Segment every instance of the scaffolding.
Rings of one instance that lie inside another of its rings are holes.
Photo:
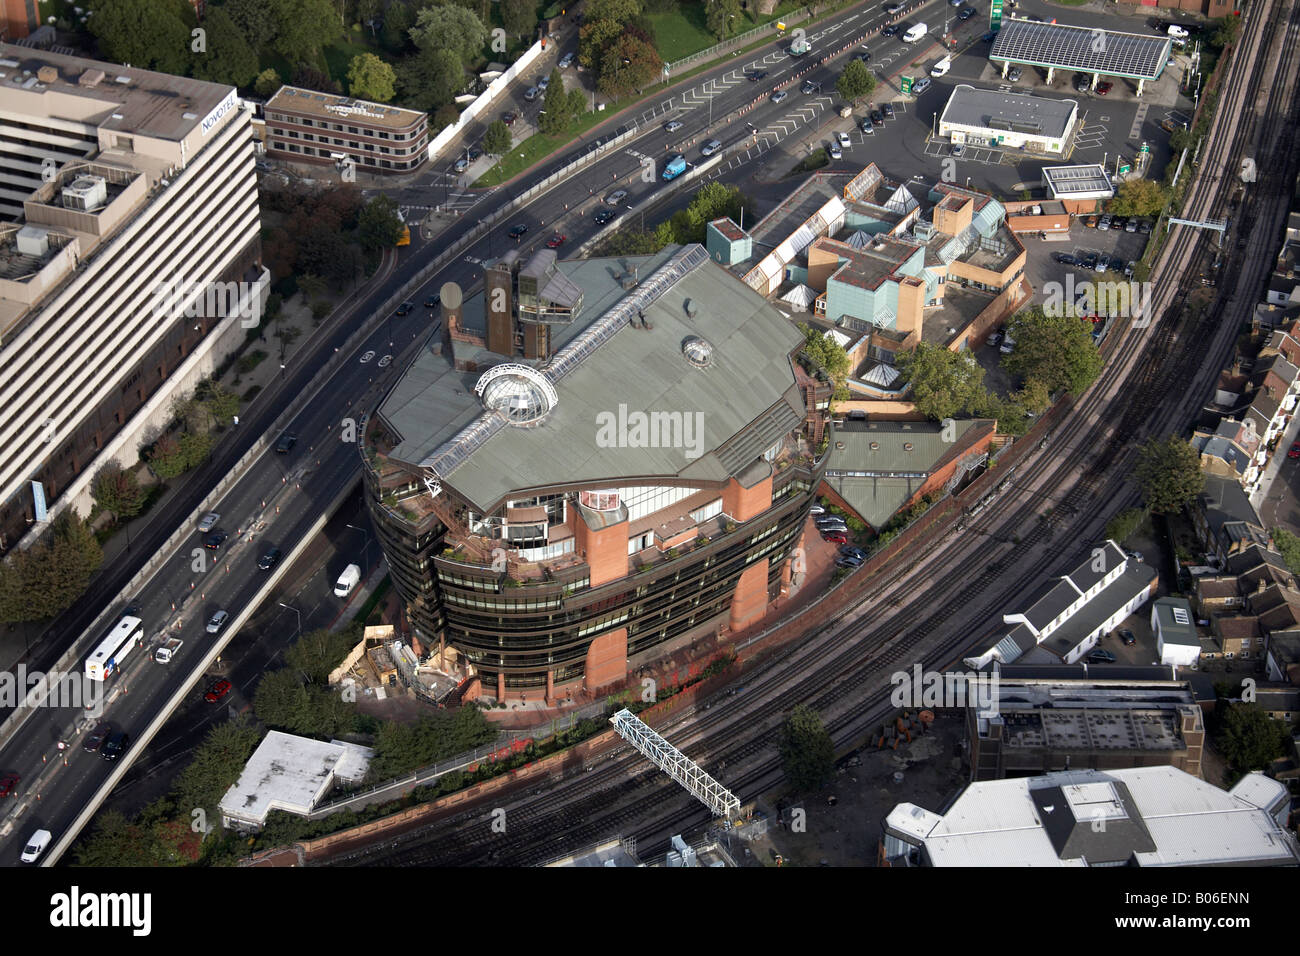
[[[732,819],[739,815],[740,803],[738,799],[698,766],[628,710],[624,708],[609,718],[616,731],[654,764],[667,773],[696,798],[705,804],[716,816]]]

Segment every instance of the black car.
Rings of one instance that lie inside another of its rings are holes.
[[[966,21],[975,15],[977,11],[971,7],[964,7],[958,15],[958,21]]]
[[[290,433],[284,433],[279,438],[275,447],[275,451],[280,454],[287,454],[294,446],[297,440],[296,436]]]
[[[873,125],[880,125],[884,123],[884,116],[880,110],[876,109],[872,109],[869,114],[869,117]]]
[[[888,24],[882,29],[881,34],[882,36],[891,37],[897,35],[899,31],[899,26],[895,24]]]
[[[1052,253],[1053,260],[1058,263],[1068,265],[1078,265],[1078,260],[1071,253]]]
[[[612,210],[606,209],[600,209],[593,216],[593,221],[598,225],[605,225],[612,221],[616,215]]]
[[[885,118],[888,119],[895,119],[895,110],[892,103],[886,103],[881,108]]]
[[[864,550],[854,546],[844,546],[839,549],[839,553],[845,557],[856,558],[864,561],[868,555]]]
[[[111,727],[108,722],[101,720],[95,723],[88,734],[83,745],[85,751],[93,753],[99,751],[107,738],[112,732]]]
[[[396,311],[397,316],[404,316],[410,313],[414,308],[414,304],[408,301],[401,304]]]
[[[986,43],[993,43],[997,36],[997,31],[991,30],[982,35],[982,41]]]
[[[870,62],[871,58],[871,52],[867,49],[861,49],[856,56],[856,58],[865,64]]]
[[[480,149],[474,147],[468,148],[468,158],[471,162],[481,157],[482,153]]]
[[[1132,631],[1128,629],[1120,629],[1118,633],[1124,645],[1131,646],[1136,644],[1136,638]]]
[[[436,294],[424,300],[424,306],[429,309],[437,308],[440,304],[440,295]]]
[[[517,114],[512,111],[506,111],[501,116],[502,122],[508,127],[512,125],[517,118]]]
[[[1096,648],[1087,655],[1086,659],[1088,663],[1113,663],[1117,660],[1114,654],[1101,648]]]
[[[227,539],[228,535],[222,531],[216,531],[208,536],[205,541],[205,547],[210,550],[218,550]]]
[[[1151,234],[1152,228],[1151,221],[1144,219],[1138,221],[1137,228],[1137,232],[1140,234],[1147,235]]]
[[[1111,225],[1112,229],[1123,230],[1126,228],[1128,221],[1128,217],[1122,216],[1113,216]]]
[[[528,231],[528,226],[520,224],[511,228],[508,233],[508,237],[517,241]]]
[[[1099,255],[1096,253],[1089,253],[1084,258],[1082,262],[1085,268],[1095,270],[1099,260]]]
[[[763,70],[750,73],[747,78],[752,82],[757,82],[763,80],[769,75],[768,71]]]
[[[258,566],[260,570],[270,570],[277,564],[282,555],[281,551],[277,548],[272,547],[266,551],[258,561]]]
[[[129,735],[123,731],[110,735],[100,750],[101,757],[110,762],[115,761],[123,754],[129,742]]]
[[[841,556],[836,558],[834,563],[837,568],[852,569],[860,567],[863,563],[862,559],[845,556]]]

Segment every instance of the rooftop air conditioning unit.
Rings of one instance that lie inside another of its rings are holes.
[[[102,176],[83,175],[64,186],[61,194],[62,204],[65,208],[88,212],[100,208],[107,202],[107,182]]]

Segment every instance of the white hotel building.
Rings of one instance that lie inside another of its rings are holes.
[[[44,496],[51,516],[69,505],[88,511],[92,475],[110,461],[133,464],[143,444],[168,420],[172,398],[189,390],[241,342],[251,321],[224,307],[212,315],[192,303],[219,283],[243,283],[242,292],[264,302],[269,275],[261,264],[259,211],[250,118],[232,87],[0,43],[0,369],[0,551],[31,543],[37,498]],[[191,299],[165,294],[180,286],[192,291]]]

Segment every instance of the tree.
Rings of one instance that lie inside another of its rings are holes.
[[[601,67],[604,52],[613,41],[623,32],[621,23],[611,20],[593,20],[588,12],[584,17],[584,22],[579,31],[579,44],[578,61],[587,70],[597,70]]]
[[[97,39],[103,58],[163,72],[184,75],[189,65],[191,34],[195,19],[192,9],[184,0],[88,0],[88,8],[92,13],[85,26]]]
[[[796,791],[819,790],[830,780],[834,770],[834,748],[829,734],[826,730],[818,713],[805,705],[801,704],[795,706],[781,728],[779,734],[779,748],[786,778]]]
[[[602,94],[615,98],[621,97],[648,85],[659,76],[663,63],[656,49],[642,39],[624,31],[618,36],[602,55],[597,88]]]
[[[1131,179],[1122,182],[1118,185],[1115,198],[1111,200],[1107,208],[1112,214],[1127,216],[1154,216],[1164,209],[1169,197],[1168,190],[1158,182],[1145,179]]]
[[[145,455],[145,460],[157,477],[164,480],[178,476],[186,470],[186,464],[176,437],[170,433],[165,433],[159,436]]]
[[[951,418],[962,412],[972,412],[980,405],[986,394],[983,385],[984,370],[969,351],[954,352],[942,346],[922,341],[913,351],[899,355],[897,364],[904,378],[911,386],[916,409],[928,417],[938,420]]]
[[[742,11],[740,0],[705,0],[706,27],[712,35],[720,41],[724,40],[735,32],[736,22]]]
[[[273,68],[267,68],[258,74],[254,82],[254,90],[258,96],[267,99],[274,95],[283,84],[278,72]]]
[[[436,110],[434,120],[436,125],[444,126],[456,121],[460,112],[451,102],[465,86],[465,68],[459,55],[455,51],[444,49],[420,50],[397,65],[397,80],[405,103],[410,107],[427,111]]]
[[[341,94],[341,87],[333,80],[331,76],[312,65],[304,62],[299,64],[295,69],[292,76],[292,85],[304,88],[332,94]]]
[[[517,37],[522,37],[531,34],[537,25],[537,7],[533,0],[501,0],[500,7],[504,28],[509,33]]]
[[[248,45],[255,51],[259,51],[274,39],[277,22],[273,8],[266,0],[227,0],[219,9],[223,10],[239,31]]]
[[[394,248],[402,230],[402,223],[397,213],[397,204],[391,197],[381,193],[373,197],[361,211],[358,225],[362,247],[367,249]]]
[[[812,362],[824,369],[832,381],[835,387],[834,397],[839,400],[847,396],[846,380],[850,370],[848,356],[845,349],[819,330],[804,323],[799,323],[799,328],[805,337],[804,352]]]
[[[92,499],[105,511],[110,512],[119,520],[133,517],[140,512],[144,501],[144,494],[133,471],[127,471],[114,461],[103,467],[94,478],[92,488]]]
[[[74,852],[78,867],[150,867],[157,864],[158,854],[147,830],[130,822],[120,811],[109,809],[97,815],[95,828],[90,837],[78,844]]]
[[[383,46],[393,53],[400,54],[408,51],[412,46],[411,30],[415,22],[415,14],[404,0],[391,0],[383,16],[384,25],[381,34]]]
[[[407,774],[418,768],[473,749],[494,740],[498,732],[487,722],[478,706],[465,706],[454,712],[442,711],[422,718],[413,725],[385,722],[381,727],[374,744],[375,756],[370,766],[369,779],[382,780]]]
[[[1156,514],[1177,512],[1190,502],[1204,489],[1205,479],[1200,467],[1199,454],[1189,442],[1176,435],[1171,435],[1162,441],[1153,437],[1140,447],[1138,460],[1135,467],[1135,475],[1148,509]]]
[[[497,119],[488,126],[485,132],[482,144],[484,151],[491,155],[502,156],[512,148],[512,136],[510,130],[502,120]]]
[[[482,54],[488,38],[488,32],[482,21],[472,12],[460,6],[447,5],[420,10],[410,34],[417,48],[427,51],[444,50],[454,53],[465,67],[472,65]]]
[[[284,668],[265,674],[259,682],[253,700],[254,712],[258,720],[270,727],[283,728],[292,731],[310,721],[310,698],[298,675],[291,668]]]
[[[656,232],[631,229],[618,229],[601,241],[597,255],[604,257],[653,254],[659,251],[671,241],[671,237],[665,237],[662,242]]]
[[[190,432],[186,431],[179,436],[178,441],[185,465],[185,471],[194,468],[206,461],[210,453],[212,442],[211,436],[206,432]]]
[[[315,630],[301,636],[285,653],[286,667],[295,672],[307,683],[326,685],[330,674],[344,659],[361,638],[363,629],[357,625],[344,631],[334,632],[327,629]]]
[[[1135,532],[1145,519],[1145,511],[1139,508],[1130,508],[1122,511],[1115,515],[1107,524],[1105,530],[1106,538],[1121,544]]]
[[[374,102],[385,103],[389,102],[395,94],[396,77],[392,67],[373,54],[365,53],[354,57],[350,62],[347,78],[349,95]]]
[[[554,68],[550,76],[544,102],[544,110],[539,117],[538,125],[540,130],[547,135],[556,136],[565,134],[573,123],[574,115],[571,110],[572,103],[564,85],[560,69]]]
[[[1041,382],[1032,378],[1025,381],[1021,389],[1014,397],[1015,401],[1020,407],[1033,414],[1041,414],[1051,403],[1050,390]]]
[[[642,5],[641,0],[588,0],[583,13],[584,18],[588,20],[610,20],[620,23],[625,23],[642,14]]]
[[[341,25],[330,0],[274,0],[274,38],[271,42],[272,49],[291,62],[317,62],[323,47],[340,35]]]
[[[81,596],[103,560],[103,551],[88,526],[73,509],[66,509],[56,517],[40,540],[25,552],[18,552],[0,566],[0,615],[6,623],[44,620],[58,615]]]
[[[217,724],[209,730],[202,743],[194,749],[190,762],[176,779],[172,791],[173,803],[187,818],[193,808],[204,808],[215,823],[215,808],[227,791],[238,779],[248,759],[256,748],[262,735],[246,717]]]
[[[1069,314],[1048,315],[1038,307],[1017,313],[1009,323],[1008,334],[1015,340],[1015,350],[1003,360],[1003,366],[1013,374],[1037,380],[1051,392],[1068,392],[1079,396],[1100,375],[1104,362],[1092,338],[1090,325]]]
[[[1285,754],[1287,735],[1285,725],[1272,719],[1255,703],[1234,703],[1222,708],[1220,724],[1215,740],[1216,746],[1238,776],[1254,770],[1264,770],[1272,761]]]
[[[1282,555],[1289,570],[1296,575],[1300,575],[1300,538],[1283,528],[1278,527],[1271,530],[1276,551]]]
[[[239,397],[216,382],[209,382],[203,402],[207,410],[214,420],[221,424],[231,420],[240,411],[240,404]]]
[[[862,61],[853,58],[845,67],[836,83],[836,88],[841,97],[850,103],[854,103],[859,100],[871,96],[876,86],[876,78]]]
[[[215,7],[208,11],[203,24],[207,34],[204,52],[193,52],[193,74],[196,78],[245,88],[258,73],[258,55],[223,8]]]

